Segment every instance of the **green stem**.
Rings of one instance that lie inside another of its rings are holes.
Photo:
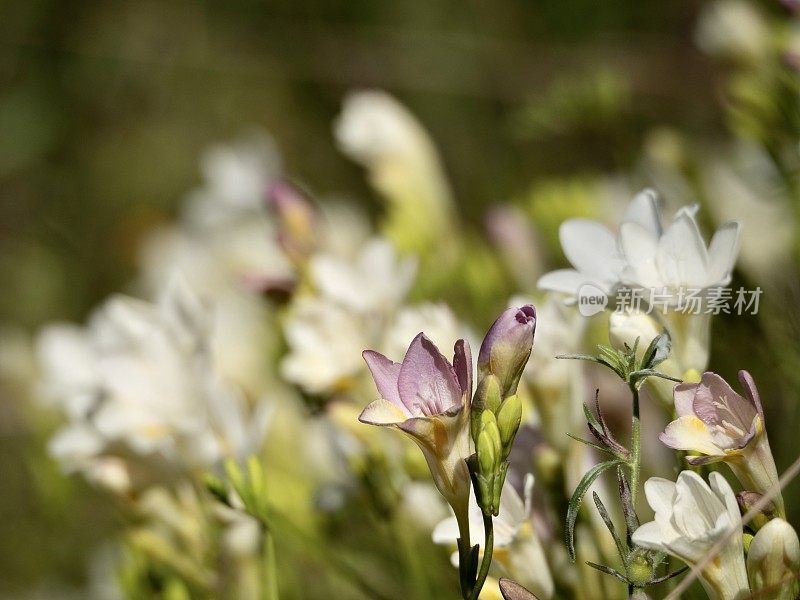
[[[492,560],[494,538],[493,525],[493,520],[491,515],[487,516],[484,512],[483,519],[485,534],[485,541],[483,557],[475,584],[469,597],[470,600],[477,600],[483,587],[485,581],[487,577]]]
[[[279,600],[275,546],[273,534],[269,529],[264,529],[264,560],[265,558],[264,570],[263,595],[265,600]]]
[[[631,456],[628,464],[631,470],[631,503],[635,510],[635,507],[639,482],[641,463],[641,431],[639,391],[635,384],[631,384],[630,388],[632,395],[632,414],[631,437]]]
[[[471,549],[469,520],[465,511],[455,511],[459,532],[459,539],[457,540],[459,555],[459,572],[461,593],[463,600],[468,600],[472,585],[471,578],[469,571],[471,563]]]

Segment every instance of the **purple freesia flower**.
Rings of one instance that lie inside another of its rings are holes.
[[[510,308],[504,311],[491,326],[484,339],[479,352],[478,361],[479,379],[491,374],[499,377],[504,397],[514,394],[521,376],[532,350],[536,323],[536,311],[534,305],[528,304],[518,308]]]
[[[752,377],[747,371],[741,370],[739,377],[746,396],[739,395],[721,376],[711,372],[703,373],[700,383],[685,383],[675,386],[673,394],[677,418],[669,424],[659,438],[665,445],[673,449],[697,452],[700,456],[688,456],[687,461],[694,466],[720,461],[727,462],[745,489],[763,494],[778,480],[777,472],[764,428],[764,414],[759,395]],[[782,501],[779,496],[776,501],[782,508]]]
[[[456,341],[452,365],[441,353],[429,338],[420,332],[411,343],[401,364],[396,363],[376,351],[367,350],[363,354],[381,397],[368,405],[359,416],[359,421],[373,425],[394,427],[409,435],[422,449],[438,488],[454,509],[457,515],[466,513],[470,484],[469,472],[465,460],[469,455],[469,409],[472,390],[472,359],[468,343],[463,340]]]

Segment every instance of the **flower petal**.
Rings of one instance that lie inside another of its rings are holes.
[[[460,388],[465,396],[466,402],[470,402],[472,391],[472,360],[471,349],[467,340],[460,339],[455,343],[454,350],[453,366]]]
[[[559,236],[564,253],[572,265],[580,272],[600,279],[604,281],[617,279],[623,265],[617,246],[616,238],[608,228],[596,222],[584,219],[570,219],[562,224],[559,230]]]
[[[661,276],[663,283],[675,287],[706,287],[708,281],[707,274],[708,252],[695,220],[687,211],[683,210],[677,214],[675,219],[660,238],[656,258],[656,265]]]
[[[711,472],[709,475],[709,481],[711,489],[717,496],[720,501],[725,507],[730,519],[731,524],[735,524],[739,522],[741,515],[737,500],[731,487],[725,477],[718,472]]]
[[[677,416],[681,417],[685,416],[694,415],[693,403],[698,384],[690,383],[682,383],[676,385],[673,390],[673,394],[674,404]]]
[[[370,403],[362,412],[358,418],[361,422],[374,425],[398,425],[406,420],[407,416],[404,411],[394,404],[381,398]]]
[[[708,251],[709,258],[708,269],[708,285],[726,285],[730,280],[732,271],[734,267],[738,251],[740,235],[740,225],[736,222],[730,222],[725,224],[716,231],[710,243]]]
[[[537,287],[541,289],[573,295],[576,295],[581,286],[589,282],[589,277],[573,269],[560,269],[544,274],[537,282]]]
[[[732,389],[728,383],[714,372],[705,372],[696,390],[693,406],[694,413],[708,425],[713,425],[725,423],[727,428],[734,426],[742,431],[743,435],[751,430],[752,421],[757,414],[755,406],[746,400]]]
[[[378,352],[371,350],[365,350],[362,355],[371,373],[376,386],[382,398],[388,401],[407,412],[406,408],[401,401],[398,389],[398,381],[401,365],[392,361]],[[411,416],[410,411],[406,416]]]
[[[657,196],[656,192],[651,189],[645,189],[636,195],[631,202],[623,218],[623,222],[633,222],[638,224],[657,238],[661,235],[662,229]]]
[[[646,481],[644,485],[645,495],[650,506],[656,514],[664,513],[667,514],[671,512],[675,497],[676,492],[675,488],[676,486],[674,482],[660,477],[652,477]]]
[[[712,436],[704,422],[694,415],[687,415],[679,418],[668,424],[664,432],[659,435],[659,440],[668,447],[679,450],[690,450],[709,455],[721,455],[725,453],[715,444]]]
[[[656,287],[660,280],[656,264],[656,257],[658,245],[658,238],[650,231],[638,223],[634,222],[626,222],[620,226],[620,247],[627,263],[624,276],[627,281],[645,287]]]
[[[654,521],[643,524],[634,531],[632,536],[632,540],[635,545],[643,548],[657,551],[668,552],[666,545],[665,545],[660,526]]]
[[[462,391],[452,366],[433,343],[421,332],[414,338],[404,358],[398,378],[399,396],[403,403],[414,416],[430,416],[443,413],[454,407],[462,405]]]
[[[744,370],[740,370],[738,376],[747,396],[748,400],[752,403],[763,422],[764,420],[763,406],[760,400],[760,396],[756,386],[754,380],[748,371]]]

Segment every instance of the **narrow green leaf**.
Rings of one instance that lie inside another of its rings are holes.
[[[602,446],[598,444],[571,434],[567,433],[566,435],[572,439],[600,451],[616,457],[616,455],[608,448]]]
[[[597,493],[593,491],[593,499],[596,507],[604,523],[611,534],[617,548],[620,557],[627,568],[628,550],[626,544],[624,544],[618,535],[614,524],[610,517],[606,508]]]
[[[574,529],[579,511],[583,498],[591,484],[605,471],[622,463],[618,459],[600,463],[592,467],[583,477],[574,491],[570,499],[566,519],[566,540],[571,560],[575,562],[574,533]]]
[[[598,564],[590,561],[586,561],[586,564],[595,569],[604,573],[611,575],[624,582],[629,583],[627,578],[623,575],[614,569],[610,567],[603,565]]]

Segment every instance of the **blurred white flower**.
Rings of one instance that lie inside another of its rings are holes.
[[[334,132],[341,151],[367,168],[371,183],[389,203],[389,217],[387,223],[387,235],[403,249],[422,250],[438,243],[452,241],[442,237],[452,230],[455,219],[451,194],[436,149],[424,129],[414,116],[396,100],[384,92],[372,90],[352,93],[345,99],[342,111],[334,126]]]
[[[408,346],[408,340],[413,339],[419,332],[424,331],[428,337],[438,348],[452,348],[458,339],[466,339],[478,347],[480,342],[468,328],[460,322],[447,304],[443,303],[424,303],[416,305],[401,307],[386,331],[381,352],[387,356],[403,356]]]
[[[40,339],[40,351],[47,394],[63,407],[70,422],[51,441],[51,451],[69,469],[81,469],[99,481],[121,487],[122,475],[116,463],[96,463],[110,456],[131,454],[152,459],[157,458],[179,468],[208,468],[227,456],[242,457],[258,450],[265,433],[271,406],[261,400],[251,413],[243,396],[221,380],[209,353],[210,310],[177,279],[164,293],[156,305],[125,297],[113,298],[94,314],[85,331],[59,326],[44,331]],[[77,366],[78,378],[68,378],[68,372]]]
[[[360,316],[330,301],[312,297],[301,297],[293,305],[284,323],[284,332],[289,350],[281,364],[281,373],[285,379],[300,386],[308,393],[319,394],[348,388],[354,378],[365,371],[361,353],[369,344],[370,337],[365,324]]]
[[[536,407],[536,413],[542,424],[541,430],[551,445],[563,452],[571,441],[563,432],[577,433],[583,424],[583,403],[585,399],[586,386],[582,365],[575,361],[556,359],[557,355],[581,352],[587,320],[573,307],[567,306],[552,294],[542,302],[537,302],[537,329],[531,357],[523,373],[523,379]],[[520,306],[533,301],[524,295],[510,298],[508,306]]]
[[[242,136],[231,144],[218,144],[205,151],[199,164],[205,185],[191,194],[184,209],[184,215],[190,223],[201,225],[215,224],[262,208],[269,185],[280,175],[282,168],[280,155],[273,139],[265,133],[257,131]]]
[[[554,583],[541,545],[531,525],[531,507],[534,482],[533,475],[529,474],[524,479],[524,502],[507,479],[502,490],[499,516],[494,519],[494,540],[493,567],[500,575],[509,577],[519,582],[539,597],[546,600],[553,596]],[[478,506],[473,491],[470,495],[469,513],[470,535],[470,545],[481,545],[481,553],[484,543],[484,530],[482,512]],[[451,516],[437,524],[432,533],[433,543],[455,545],[460,533],[455,516]],[[458,552],[452,552],[451,559],[452,564],[458,567],[459,559]]]
[[[696,472],[684,471],[678,476],[677,483],[661,478],[651,478],[645,484],[645,492],[648,502],[655,513],[655,520],[644,524],[634,531],[632,539],[635,545],[669,554],[684,561],[691,566],[699,564],[717,542],[723,539],[727,540],[718,557],[703,568],[700,578],[708,594],[721,600],[733,600],[747,596],[749,589],[744,559],[740,512],[734,493],[724,477],[715,471],[709,474],[710,487]]]
[[[319,254],[313,257],[310,264],[311,278],[322,296],[347,308],[359,312],[385,311],[397,305],[406,295],[413,281],[416,270],[415,259],[400,258],[395,249],[388,241],[378,238],[373,238],[367,242],[351,260],[327,254]]]
[[[695,35],[696,44],[706,53],[724,58],[730,58],[742,60],[756,60],[764,56],[769,49],[770,35],[767,25],[753,3],[746,0],[719,0],[706,5],[699,18]]]

